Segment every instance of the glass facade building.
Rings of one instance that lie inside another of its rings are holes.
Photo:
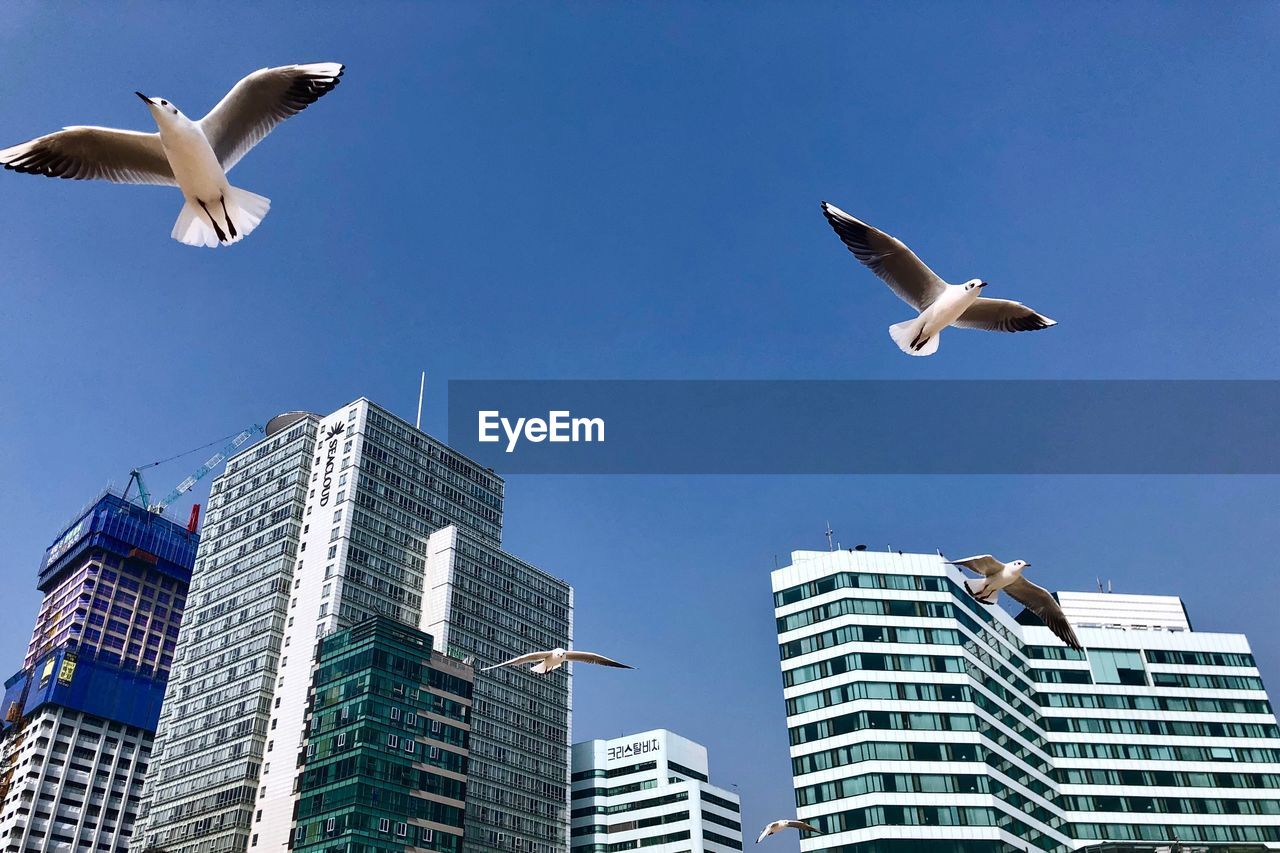
[[[453,853],[461,851],[474,671],[470,666],[433,651],[430,636],[383,616],[374,616],[352,628],[324,637],[317,652],[292,849],[309,853],[401,853],[432,850]]]
[[[434,585],[427,580],[428,540],[445,528],[465,531],[468,542],[500,554],[504,482],[499,477],[362,397],[325,417],[301,412],[272,419],[263,442],[231,458],[213,487],[204,539],[196,564],[188,613],[158,734],[154,777],[149,779],[140,836],[172,853],[234,853],[286,850],[296,831],[294,816],[317,642],[379,615],[429,632],[440,650],[466,647],[443,636],[454,624],[429,619]],[[503,710],[486,701],[489,678],[477,676],[470,753],[474,792],[477,765],[488,760],[513,773],[529,773],[519,753],[502,751],[493,741],[509,724],[488,715]],[[558,747],[542,748],[554,768],[551,793],[561,816],[560,844],[567,830],[568,726]],[[475,577],[477,596],[527,597],[526,583],[551,577],[531,569],[527,575]],[[474,813],[468,796],[467,830],[488,838],[483,824],[506,819],[489,811]],[[491,849],[522,849],[534,853],[533,837],[515,833]],[[508,616],[492,608],[485,612],[495,634]],[[553,694],[531,683],[539,703]],[[557,695],[567,722],[568,692]],[[549,813],[551,807],[541,800],[533,810]],[[558,582],[567,601],[568,585]]]
[[[1065,851],[1101,845],[1261,845],[1280,850],[1280,729],[1244,636],[1192,631],[1181,608],[1168,608],[1169,597],[1060,595],[1086,651],[1073,652],[1034,618],[979,604],[961,589],[961,572],[934,555],[836,551],[792,553],[792,564],[771,574],[798,816],[823,832],[800,840],[803,851],[982,853],[1010,850]]]
[[[198,535],[107,490],[90,503],[57,537],[40,564],[37,587],[45,593],[22,669],[6,681],[0,751],[0,849],[7,851],[97,851],[124,853],[133,831],[157,722],[183,614]]]
[[[739,795],[709,784],[706,748],[670,731],[658,729],[608,740],[584,741],[573,746],[571,850],[575,853],[615,853],[642,848],[657,853],[681,853],[685,851],[724,853],[743,850]]]

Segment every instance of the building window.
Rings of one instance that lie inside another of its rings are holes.
[[[1088,656],[1095,683],[1102,684],[1121,684],[1135,686],[1146,686],[1148,682],[1141,652],[1124,650],[1089,649]]]

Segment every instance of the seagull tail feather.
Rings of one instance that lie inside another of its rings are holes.
[[[187,198],[170,235],[175,239],[187,245],[210,247],[237,242],[253,231],[266,215],[270,208],[270,199],[236,187],[228,187],[223,198],[202,204],[199,200]]]
[[[964,587],[971,597],[980,602],[986,604],[995,604],[1000,594],[998,590],[983,594],[983,591],[987,583],[987,578],[972,578],[964,580]]]
[[[938,350],[940,334],[935,334],[930,338],[923,341],[917,340],[923,325],[919,317],[889,326],[889,335],[904,353],[914,356],[930,356]]]

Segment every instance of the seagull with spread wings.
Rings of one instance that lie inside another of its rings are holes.
[[[764,827],[756,840],[757,845],[767,837],[788,828],[793,828],[803,832],[819,833],[821,831],[816,827],[804,821],[792,819],[774,820]]]
[[[617,668],[632,669],[635,668],[595,653],[576,650],[568,650],[558,647],[552,650],[531,652],[491,666],[485,667],[483,672],[507,666],[518,666],[532,663],[531,672],[545,674],[560,668],[564,663],[571,661],[594,664]]]
[[[926,356],[938,351],[940,332],[949,326],[1007,332],[1040,330],[1053,326],[1056,322],[1015,301],[982,297],[981,293],[988,283],[974,278],[960,284],[949,284],[933,272],[900,240],[865,223],[824,201],[821,205],[827,220],[851,253],[889,286],[897,295],[919,312],[916,318],[889,326],[890,335],[904,353],[915,356]]]
[[[988,554],[948,562],[953,565],[965,568],[981,576],[977,579],[965,580],[965,588],[973,598],[984,604],[994,605],[1001,591],[1005,592],[1039,617],[1049,629],[1069,646],[1078,651],[1082,651],[1083,647],[1057,601],[1047,590],[1025,579],[1023,572],[1030,564],[1020,559],[1007,564]]]
[[[69,179],[98,179],[121,183],[178,186],[186,200],[170,236],[187,245],[211,247],[237,242],[256,228],[270,208],[270,199],[230,185],[226,174],[278,124],[306,108],[337,86],[345,67],[337,62],[263,68],[240,80],[213,110],[197,122],[186,117],[171,101],[138,93],[156,121],[158,134],[91,126],[73,126],[0,151],[0,164],[12,171]]]

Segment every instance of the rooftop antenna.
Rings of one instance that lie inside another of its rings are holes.
[[[1100,577],[1097,577],[1096,580],[1097,590],[1100,595],[1105,591]]]
[[[832,542],[832,538],[834,532],[830,525],[828,520],[825,534],[828,541],[828,550],[830,551],[834,550]]]
[[[421,372],[420,385],[420,389],[415,427],[419,430],[421,429],[421,418],[425,385],[425,371]]]
[[[1112,583],[1111,579],[1108,579],[1107,584],[1107,593],[1111,593],[1113,592]]]

